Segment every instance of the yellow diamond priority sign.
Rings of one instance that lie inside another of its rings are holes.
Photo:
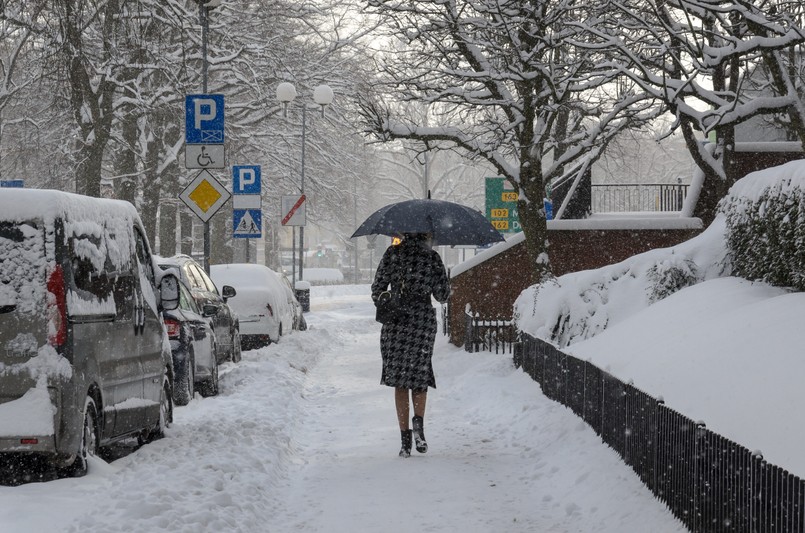
[[[178,197],[204,222],[208,222],[211,217],[226,203],[231,196],[230,192],[207,170],[202,170],[186,188],[182,192]]]

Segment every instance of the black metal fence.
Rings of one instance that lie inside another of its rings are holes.
[[[634,387],[631,383],[625,383],[588,362],[564,353],[545,341],[520,333],[521,341],[514,346],[514,362],[541,385],[545,395],[564,404],[585,420],[604,441],[615,450],[657,497],[693,532],[805,533],[805,481],[764,460],[762,456],[707,429],[702,422],[695,422]]]
[[[465,312],[465,352],[477,352],[483,350],[493,351],[497,353],[513,353],[513,347],[517,340],[517,331],[511,320],[485,318]]]
[[[591,208],[594,213],[623,212],[655,212],[680,211],[689,186],[685,184],[594,184],[590,187],[592,191]]]

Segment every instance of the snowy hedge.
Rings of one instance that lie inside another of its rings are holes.
[[[790,287],[800,291],[805,290],[805,161],[795,161],[776,168],[754,173],[738,182],[719,206],[726,219],[728,253],[734,275],[754,281],[763,281],[778,287]]]

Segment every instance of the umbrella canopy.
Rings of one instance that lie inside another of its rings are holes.
[[[504,240],[504,238],[481,213],[467,206],[447,201],[428,199],[414,199],[388,205],[380,209],[367,218],[354,233],[351,238],[378,234],[390,236],[397,236],[406,233],[430,233],[433,237],[433,245],[485,245]]]

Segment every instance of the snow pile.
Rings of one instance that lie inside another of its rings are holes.
[[[334,284],[343,283],[344,279],[343,274],[338,268],[305,268],[303,271],[304,282],[305,280],[313,285]]]
[[[695,420],[703,420],[708,428],[752,450],[760,450],[766,460],[805,478],[805,456],[802,452],[805,430],[800,422],[799,406],[805,405],[805,388],[801,385],[805,367],[802,348],[805,344],[805,329],[801,325],[805,310],[805,293],[794,293],[764,284],[730,277],[707,281],[680,291],[619,323],[593,338],[567,347],[564,351],[594,364],[626,382],[633,380],[635,386],[656,398],[662,396],[668,406]]]
[[[726,252],[724,235],[725,229],[724,220],[721,216],[704,232],[695,238],[673,247],[649,251],[616,264],[592,270],[571,273],[552,279],[541,285],[536,285],[524,290],[514,304],[515,318],[520,329],[536,337],[547,339],[562,347],[594,336],[615,324],[641,311],[651,304],[682,288],[721,275]]]
[[[51,401],[47,386],[47,379],[40,378],[37,382],[37,386],[30,389],[21,397],[15,400],[0,404],[0,437],[41,436],[48,436],[54,434],[54,418],[56,411]]]

